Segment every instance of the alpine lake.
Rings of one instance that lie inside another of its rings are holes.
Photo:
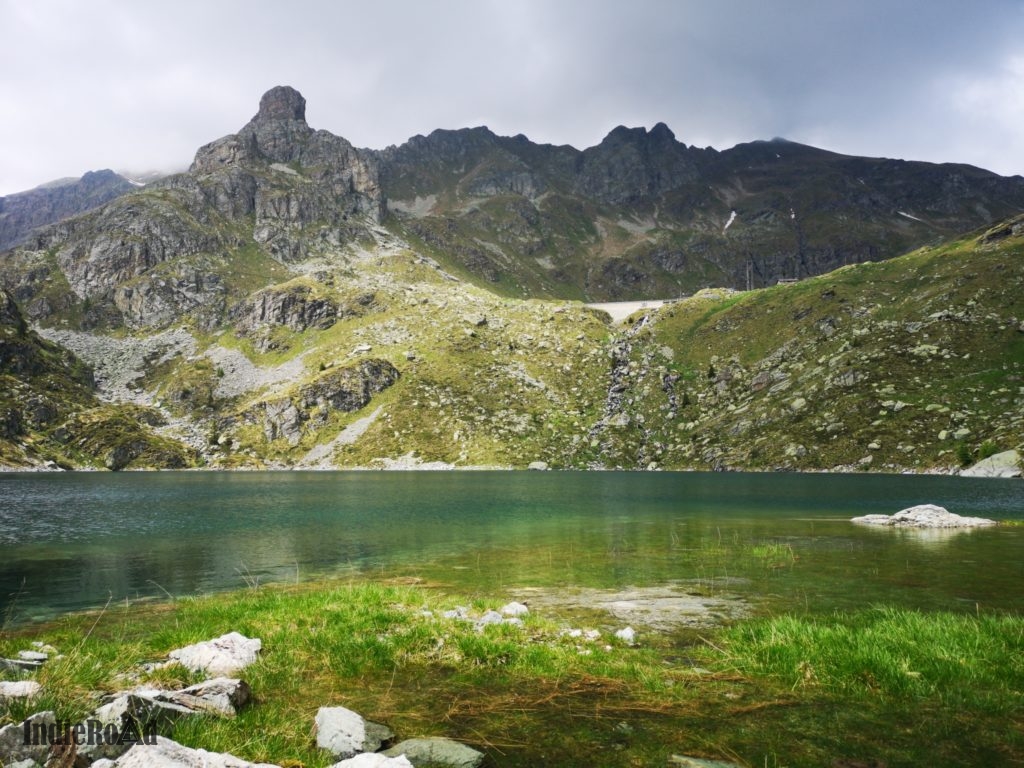
[[[944,704],[884,693],[815,690],[809,671],[804,684],[707,667],[707,650],[727,643],[718,636],[732,627],[790,616],[816,623],[895,609],[925,616],[1009,617],[1018,623],[1015,652],[1019,666],[1024,634],[1024,482],[935,476],[718,473],[484,472],[212,472],[0,474],[0,636],[32,638],[76,615],[163,610],[174,602],[217,593],[245,594],[357,584],[403,585],[480,610],[515,600],[528,604],[532,614],[566,628],[597,628],[619,658],[634,652],[667,668],[688,667],[708,676],[707,689],[686,706],[662,704],[654,693],[637,700],[613,683],[565,674],[524,704],[520,699],[501,728],[488,721],[479,701],[462,712],[449,701],[448,733],[485,749],[489,765],[665,765],[686,752],[752,766],[813,765],[855,766],[1017,764],[1024,756],[1024,692],[983,723],[960,722],[930,747]],[[851,524],[852,516],[892,512],[920,503],[935,503],[961,515],[993,518],[1008,524],[983,529],[932,531],[882,529]],[[385,674],[363,673],[364,684],[422,688],[424,672],[395,668]],[[495,671],[495,690],[479,692],[481,703],[508,695],[508,680]],[[636,631],[636,646],[614,640],[614,632],[628,625]],[[956,734],[978,727],[989,735],[958,742]],[[478,688],[488,680],[484,669],[476,671]],[[454,673],[441,665],[439,680]]]

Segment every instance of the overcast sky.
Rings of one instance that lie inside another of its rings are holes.
[[[276,84],[294,85],[307,98],[307,121],[366,147],[381,148],[436,129],[486,125],[498,133],[582,148],[595,144],[617,124],[649,126],[664,120],[686,144],[724,149],[744,141],[778,136],[849,154],[970,163],[1006,174],[1024,174],[1024,0],[391,0],[385,3],[339,0],[0,0],[0,195],[98,168],[134,170],[185,168],[200,145],[237,130],[255,114],[261,94]]]

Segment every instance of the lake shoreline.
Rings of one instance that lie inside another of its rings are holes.
[[[927,612],[874,606],[843,614],[784,613],[742,619],[680,636],[647,629],[620,638],[595,614],[586,619],[543,602],[511,622],[481,620],[499,612],[508,595],[460,593],[441,586],[369,579],[332,580],[263,586],[157,603],[114,605],[0,633],[0,656],[11,656],[34,641],[67,654],[34,673],[44,690],[35,702],[0,704],[0,718],[15,723],[45,708],[69,722],[86,717],[96,707],[95,691],[113,692],[140,685],[173,691],[200,679],[180,667],[139,666],[139,661],[160,661],[173,649],[235,631],[263,642],[257,663],[236,674],[250,686],[256,699],[234,717],[187,718],[162,733],[187,746],[234,754],[246,760],[322,768],[335,761],[309,737],[314,714],[321,706],[344,706],[392,729],[399,739],[426,735],[451,737],[487,754],[491,765],[513,767],[543,764],[664,765],[677,753],[758,766],[772,757],[796,768],[844,761],[868,764],[963,764],[977,758],[991,764],[1024,758],[1024,736],[1007,732],[1004,724],[1022,714],[1017,691],[1024,680],[1019,654],[1023,619],[1007,612]]]

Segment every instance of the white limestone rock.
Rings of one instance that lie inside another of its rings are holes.
[[[23,681],[0,681],[0,704],[4,704],[15,699],[32,699],[39,695],[41,690],[41,686],[38,682],[30,680]]]
[[[615,632],[615,637],[631,646],[636,644],[636,632],[632,627],[628,626]]]
[[[500,613],[506,616],[513,617],[520,617],[529,614],[529,609],[525,604],[514,601],[507,604],[500,609]]]
[[[1020,453],[1014,449],[996,454],[980,461],[959,473],[963,477],[1000,478],[1016,478],[1022,476],[1022,465]]]
[[[382,753],[363,753],[334,764],[329,768],[414,768],[414,764],[404,755],[389,757]]]
[[[254,764],[226,753],[212,753],[205,750],[188,748],[169,739],[157,736],[155,745],[137,744],[116,761],[117,768],[280,768],[271,764]]]
[[[344,707],[322,707],[318,710],[315,720],[316,743],[319,748],[327,750],[334,756],[343,760],[364,752],[374,752],[380,748],[383,742],[393,738],[394,734],[385,726],[367,721],[359,714]]]
[[[965,517],[948,512],[945,508],[930,504],[925,504],[908,508],[891,515],[874,514],[852,518],[851,522],[859,524],[905,528],[955,528],[982,527],[996,525],[996,521],[983,518]]]
[[[220,637],[174,650],[169,653],[170,659],[193,671],[200,672],[219,677],[230,677],[256,661],[262,647],[261,640],[248,638],[236,632],[231,632]]]

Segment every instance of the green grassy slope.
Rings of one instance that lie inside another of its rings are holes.
[[[1024,217],[937,248],[926,248],[886,262],[857,265],[795,284],[755,291],[694,298],[665,306],[639,334],[633,352],[635,401],[627,410],[646,422],[621,431],[616,457],[627,466],[643,446],[665,466],[819,469],[845,466],[876,470],[949,468],[1022,444],[1024,432]],[[679,404],[671,418],[665,383],[668,376]]]

